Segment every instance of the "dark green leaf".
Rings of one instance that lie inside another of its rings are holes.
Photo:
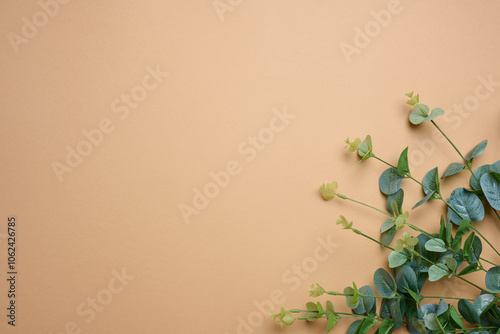
[[[432,198],[432,197],[435,193],[436,192],[432,192],[430,193],[416,204],[411,208],[414,209],[420,206]]]
[[[440,186],[439,183],[438,173],[438,169],[436,166],[435,168],[429,171],[425,176],[423,182],[423,189],[425,194],[428,195],[433,192],[439,193]]]
[[[473,175],[471,175],[470,182],[472,188],[476,190],[481,190],[480,180],[482,176],[490,171],[491,165],[483,165],[474,170]]]
[[[481,187],[488,202],[494,210],[500,210],[500,183],[492,173],[485,173],[481,176],[480,183]]]
[[[379,334],[389,334],[393,332],[394,328],[394,320],[387,318],[388,319],[384,319],[379,328]]]
[[[401,327],[403,323],[403,319],[400,306],[400,299],[396,299],[394,302],[389,305],[389,309],[391,316],[394,321],[395,326],[395,330]]]
[[[401,187],[403,177],[399,175],[397,170],[391,167],[384,171],[381,175],[379,179],[379,187],[382,193],[389,195],[396,193]]]
[[[495,174],[500,175],[500,160],[496,162],[490,166],[490,172],[491,172]]]
[[[483,220],[485,212],[484,207],[481,201],[477,195],[473,193],[465,191],[465,188],[456,188],[452,193],[448,201],[449,205],[452,206],[457,213],[449,209],[451,213],[451,219],[454,223],[458,224],[464,219],[471,221],[478,222]]]
[[[403,293],[407,293],[407,289],[418,293],[417,279],[414,271],[409,265],[404,265],[397,271],[396,278],[397,287],[399,291]]]
[[[371,286],[367,285],[365,286],[364,286],[359,289],[359,293],[366,297],[361,297],[358,305],[353,311],[357,314],[361,314],[368,313],[372,310],[375,305],[374,291],[373,290]]]
[[[476,308],[474,308],[473,304],[468,301],[469,300],[461,299],[458,303],[458,309],[463,318],[467,321],[472,324],[479,324],[480,322],[480,318],[478,313],[477,312]]]
[[[356,320],[350,325],[347,331],[347,334],[355,334],[361,322],[361,320]]]
[[[470,162],[472,159],[478,156],[483,153],[486,148],[488,141],[486,140],[484,140],[478,144],[469,152],[467,154],[465,157],[466,160]]]
[[[500,293],[500,266],[496,266],[488,270],[485,277],[486,288],[490,291],[496,293]]]
[[[466,275],[470,273],[474,272],[478,270],[478,263],[472,263],[463,269],[459,274],[459,276]]]
[[[479,315],[480,317],[494,305],[496,301],[495,296],[494,296],[490,294],[482,294],[476,298],[473,305]]]
[[[390,297],[394,296],[396,289],[396,284],[394,279],[391,274],[384,269],[380,268],[375,271],[373,280],[376,289],[380,295],[386,297]]]
[[[382,233],[380,238],[380,242],[385,245],[388,246],[391,244],[396,234],[396,227],[394,226],[388,230],[387,231]]]
[[[377,322],[371,315],[368,315],[367,317],[363,319],[357,328],[355,332],[355,334],[363,334],[367,333],[370,328]]]
[[[446,169],[441,178],[442,179],[446,177],[454,175],[458,173],[463,170],[466,166],[464,164],[454,162],[456,163],[451,163]]]

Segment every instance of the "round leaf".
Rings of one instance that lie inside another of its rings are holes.
[[[389,255],[388,257],[389,265],[390,268],[395,268],[400,266],[406,263],[408,259],[406,255],[398,252],[392,251]]]
[[[416,275],[412,268],[407,265],[405,265],[399,269],[396,275],[396,280],[398,291],[404,293],[408,293],[408,289],[414,292],[418,292],[418,288]]]
[[[441,263],[436,263],[438,264],[433,265],[430,267],[428,272],[429,276],[429,281],[433,282],[441,279],[449,275],[451,273],[450,272],[447,266]]]
[[[394,213],[391,207],[391,201],[393,200],[395,201],[400,212],[402,211],[402,206],[404,198],[404,193],[403,189],[399,189],[398,191],[388,196],[387,203],[387,207],[389,211],[389,212]]]
[[[396,169],[391,167],[384,171],[381,175],[379,179],[379,187],[382,193],[389,195],[396,193],[401,187],[403,177],[399,175]]]
[[[494,210],[500,210],[500,183],[493,175],[493,173],[484,173],[481,177],[480,182],[481,188],[488,202]]]
[[[473,173],[473,175],[471,175],[470,182],[472,188],[476,190],[480,190],[481,188],[480,183],[479,183],[482,176],[484,174],[490,171],[490,165],[485,165],[478,167]]]
[[[445,242],[443,240],[436,238],[435,238],[427,241],[425,245],[426,250],[434,252],[442,253],[440,252],[446,252],[447,250],[445,246]]]
[[[390,297],[394,296],[396,289],[396,284],[394,279],[391,274],[384,269],[380,268],[375,271],[373,280],[376,289],[381,296],[386,297]]]
[[[496,266],[488,270],[485,277],[486,288],[490,291],[496,293],[500,293],[500,266]]]
[[[463,219],[470,221],[478,222],[484,219],[485,212],[484,207],[481,201],[477,195],[473,193],[467,191],[463,188],[456,188],[452,193],[449,199],[448,203],[457,211],[460,216],[450,209],[451,213],[451,219],[455,224],[459,224]]]

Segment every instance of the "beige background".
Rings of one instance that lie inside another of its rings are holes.
[[[378,190],[378,175],[386,168],[375,160],[356,166],[356,157],[343,151],[343,139],[372,135],[376,153],[393,163],[408,144],[416,178],[422,178],[427,170],[459,160],[447,143],[422,141],[434,133],[429,123],[415,129],[408,124],[404,93],[414,89],[430,107],[443,107],[449,115],[437,121],[464,152],[486,137],[491,142],[478,164],[498,161],[500,84],[493,84],[488,91],[479,78],[500,82],[499,3],[491,1],[478,5],[469,1],[401,1],[386,26],[379,26],[371,13],[392,8],[389,1],[221,1],[226,11],[219,14],[211,1],[74,1],[61,5],[45,23],[41,13],[38,32],[15,47],[10,41],[42,8],[38,1],[0,3],[1,121],[2,185],[0,207],[2,214],[0,267],[4,277],[6,258],[6,217],[14,214],[18,219],[18,325],[11,329],[2,310],[1,333],[38,333],[78,333],[281,333],[269,317],[261,317],[255,304],[278,296],[285,308],[303,308],[308,299],[307,286],[316,281],[331,290],[341,290],[355,280],[358,285],[370,284],[374,270],[385,264],[386,251],[334,225],[339,214],[343,214],[365,232],[376,237],[384,217],[342,201],[322,202],[317,190],[320,184],[337,179],[342,193],[383,208],[385,199]],[[194,191],[211,182],[210,172],[222,171],[230,161],[238,162],[241,172],[187,224],[180,213],[179,204],[192,205]],[[67,145],[74,148],[85,138],[81,131],[96,129],[104,118],[114,127],[83,161],[59,182],[51,164],[65,162]],[[112,103],[142,83],[148,67],[170,73],[124,120],[112,110]],[[270,125],[274,110],[284,109],[296,117],[248,162],[238,147]],[[91,298],[110,296],[108,284],[117,285],[112,270],[134,276],[90,322],[76,310]],[[435,230],[441,204],[435,202],[410,214],[412,222]],[[369,25],[372,37],[347,60],[340,47],[355,43],[356,30]],[[451,280],[425,292],[472,296],[477,292]],[[309,325],[300,322],[288,329],[286,333],[324,333],[325,323]],[[407,182],[407,210],[423,196],[418,187]],[[489,217],[479,228],[486,233],[498,233],[500,224]],[[332,254],[316,250],[329,235],[335,248]],[[0,309],[7,307],[5,278],[0,279]],[[468,179],[466,174],[444,183],[445,192]],[[304,265],[311,272],[300,277],[289,270]],[[469,112],[460,114],[454,106],[469,103]],[[241,329],[239,319],[250,320],[254,325]],[[344,299],[336,298],[337,309],[345,309]],[[344,332],[348,322],[342,322],[335,332]]]

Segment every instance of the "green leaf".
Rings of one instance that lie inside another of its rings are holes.
[[[468,162],[472,161],[472,159],[478,156],[483,153],[486,148],[488,141],[486,140],[484,140],[478,144],[469,152],[467,154],[465,157],[465,158]]]
[[[390,298],[394,296],[396,291],[396,284],[394,279],[391,274],[384,269],[380,268],[375,271],[373,280],[376,289],[381,296]]]
[[[393,227],[386,231],[382,233],[380,238],[380,242],[385,245],[388,246],[391,244],[396,234],[396,228],[394,225]]]
[[[458,309],[463,318],[467,321],[472,324],[478,324],[480,323],[480,319],[479,315],[474,307],[472,303],[471,304],[468,300],[462,299],[458,301]]]
[[[443,240],[436,238],[428,240],[425,245],[426,250],[439,253],[444,252],[448,251],[447,250],[445,246],[445,242]]]
[[[423,298],[417,293],[409,289],[407,289],[407,291],[410,295],[416,302],[417,304],[421,304],[419,303],[421,302]]]
[[[436,167],[425,174],[423,181],[423,189],[425,194],[428,195],[434,191],[439,194],[440,187],[438,175],[438,167]]]
[[[476,237],[474,232],[472,233],[471,233],[467,239],[464,244],[463,251],[463,257],[469,262],[475,263],[479,261],[480,255],[482,251],[482,243],[479,237]]]
[[[356,294],[355,290],[354,289],[350,287],[346,287],[344,290],[345,297],[346,299],[346,303],[349,308],[354,309],[358,306],[359,302],[359,294]]]
[[[477,195],[473,193],[467,191],[463,188],[457,188],[452,192],[450,197],[448,201],[449,205],[453,207],[457,213],[456,213],[450,209],[448,210],[451,214],[451,220],[458,224],[464,219],[471,221],[478,222],[484,219],[485,212],[484,207],[481,201]]]
[[[500,266],[496,266],[488,270],[485,277],[486,288],[490,291],[496,293],[500,293]]]
[[[490,294],[482,294],[476,298],[473,305],[479,315],[480,316],[481,316],[486,312],[496,303],[496,297]]]
[[[426,315],[425,316],[424,318],[425,326],[432,330],[440,330],[441,326],[439,323],[439,321],[436,314],[434,313],[430,313]]]
[[[445,259],[446,264],[449,269],[450,269],[452,273],[455,272],[455,271],[457,267],[457,261],[453,257],[449,257]]]
[[[446,169],[443,174],[441,178],[442,179],[446,177],[454,175],[458,173],[463,170],[466,166],[464,164],[455,162],[456,163],[451,163]]]
[[[331,331],[340,318],[340,317],[332,313],[328,315],[327,330],[327,334]]]
[[[379,334],[389,334],[393,332],[394,328],[394,320],[393,320],[389,318],[383,320],[378,330],[379,330]]]
[[[440,263],[436,263],[430,267],[428,272],[429,276],[429,281],[433,282],[441,279],[449,275],[450,273],[449,268],[444,264]]]
[[[481,190],[480,180],[482,176],[490,171],[491,165],[483,165],[474,170],[473,175],[471,175],[470,182],[472,188],[476,190]]]
[[[462,270],[461,271],[458,275],[461,276],[466,275],[470,273],[474,272],[478,270],[478,263],[472,263],[466,267]]]
[[[306,305],[307,310],[309,311],[307,312],[308,316],[307,320],[310,321],[315,321],[318,317],[318,309],[317,304],[316,304],[312,302],[310,302],[306,303]]]
[[[371,315],[369,315],[363,319],[357,328],[355,332],[355,334],[364,334],[368,332],[370,328],[374,326],[377,322]]]
[[[397,329],[401,327],[403,323],[403,319],[401,311],[400,303],[400,299],[399,298],[393,301],[389,306],[389,309],[391,316],[394,321],[395,325],[395,329]]]
[[[492,173],[484,173],[481,177],[480,182],[481,188],[488,202],[494,210],[500,210],[500,183],[495,177]]]
[[[362,157],[363,158],[359,161],[361,162],[373,156],[372,151],[373,149],[371,137],[370,135],[367,135],[365,139],[362,141],[358,147],[358,155]]]
[[[401,154],[398,160],[397,170],[400,176],[404,176],[409,172],[408,157],[408,147],[406,147]]]
[[[420,206],[425,203],[432,198],[432,197],[435,193],[436,192],[432,192],[430,193],[416,204],[411,208],[414,209]]]
[[[385,221],[384,222],[381,227],[381,233],[383,233],[387,231],[393,227],[395,226],[395,221],[394,221],[390,218]]]
[[[355,334],[361,322],[361,320],[356,320],[350,325],[347,331],[347,334]]]
[[[461,221],[458,229],[455,235],[455,238],[460,238],[471,230],[471,226],[470,222],[464,219],[464,220]]]
[[[396,204],[399,211],[400,212],[402,212],[402,208],[404,197],[404,193],[403,189],[399,189],[398,191],[388,196],[387,203],[387,207],[389,211],[390,212],[394,214],[394,212],[391,206],[391,202],[394,201],[395,201]]]
[[[425,121],[430,121],[444,114],[444,110],[440,108],[434,108],[431,112],[430,116],[428,117],[427,118]]]
[[[465,329],[465,327],[458,312],[454,306],[451,306],[450,311],[451,318],[455,326],[453,327],[458,328]]]
[[[400,266],[406,263],[408,259],[406,255],[398,252],[392,251],[389,255],[388,257],[389,265],[390,268],[395,268]]]
[[[391,167],[384,171],[381,175],[379,179],[379,187],[382,193],[389,195],[396,193],[401,187],[403,177],[399,175],[398,171]]]
[[[374,291],[373,290],[371,286],[368,285],[364,286],[359,289],[359,293],[365,297],[361,297],[358,305],[353,311],[357,314],[361,314],[368,313],[372,310],[375,305]]]
[[[495,164],[490,165],[490,172],[494,173],[495,174],[500,175],[500,160],[494,163]]]
[[[403,293],[407,293],[407,289],[418,293],[418,287],[416,275],[412,268],[407,265],[403,265],[397,272],[396,276],[396,280],[398,291]]]
[[[328,300],[326,303],[326,310],[329,312],[333,312],[331,313],[335,312],[334,306],[332,302]]]

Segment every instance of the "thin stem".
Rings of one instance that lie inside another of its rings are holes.
[[[447,140],[452,146],[455,150],[460,156],[464,162],[467,168],[468,169],[470,170],[471,169],[469,164],[468,162],[462,154],[454,144],[446,135],[441,129],[434,121],[435,120],[431,120],[431,122],[439,131]]]
[[[488,293],[494,294],[487,290],[482,288],[474,283],[462,277],[457,275],[458,276],[454,276],[473,286],[482,291],[484,291]]]
[[[352,230],[353,232],[366,238],[384,247],[393,251],[395,251],[395,249],[389,246],[384,244],[377,240],[365,234],[358,230],[353,228]]]
[[[496,254],[500,256],[500,254],[496,249],[489,241],[489,240],[484,237],[475,227],[472,223],[471,225],[472,229],[484,239],[482,240],[485,240],[488,244],[496,253]]]
[[[340,198],[354,202],[361,205],[365,206],[390,217],[393,217],[390,214],[374,207],[365,203],[352,199],[344,195],[340,194],[337,193],[336,195]]]
[[[373,156],[374,158],[387,165],[395,169],[396,169],[398,168],[389,163],[374,155]]]

